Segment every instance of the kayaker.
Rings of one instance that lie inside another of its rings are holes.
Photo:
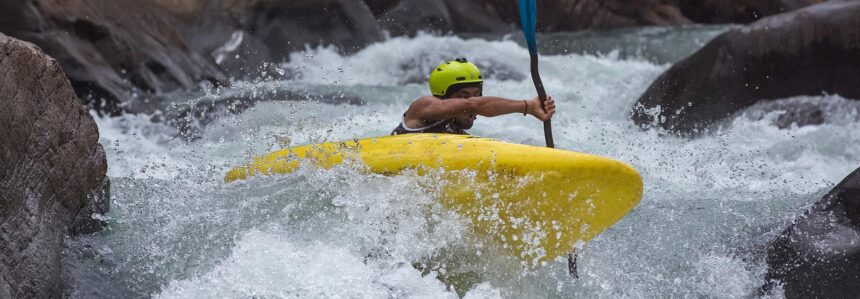
[[[414,101],[403,115],[403,120],[391,135],[414,133],[435,133],[466,134],[466,130],[471,128],[477,115],[492,117],[506,114],[517,113],[529,114],[542,121],[549,120],[555,112],[554,100],[548,96],[545,103],[546,111],[540,108],[540,101],[538,97],[525,100],[515,100],[492,96],[482,96],[483,79],[480,71],[477,66],[463,58],[441,64],[430,73],[429,84],[432,96],[423,96]]]

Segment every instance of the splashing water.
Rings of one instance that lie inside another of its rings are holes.
[[[75,297],[241,298],[332,297],[365,298],[419,297],[436,298],[642,297],[734,297],[755,295],[764,277],[763,247],[826,189],[856,167],[860,156],[860,138],[856,107],[837,96],[806,97],[784,101],[820,101],[848,109],[829,109],[821,123],[805,126],[790,125],[781,130],[773,121],[786,111],[760,109],[739,115],[712,133],[692,141],[640,130],[627,120],[631,105],[667,66],[611,52],[601,55],[562,54],[542,56],[541,69],[546,89],[557,100],[559,112],[553,122],[557,147],[611,157],[631,164],[644,176],[645,190],[641,205],[616,225],[584,246],[580,258],[580,279],[570,279],[563,259],[532,271],[485,248],[487,240],[469,233],[468,222],[437,204],[433,191],[419,186],[433,185],[432,179],[408,173],[395,176],[369,175],[344,166],[325,171],[306,165],[294,174],[223,185],[224,171],[259,154],[289,145],[387,135],[397,124],[410,101],[426,93],[427,70],[444,59],[463,56],[479,64],[486,73],[485,94],[516,98],[531,98],[535,90],[528,76],[528,52],[513,40],[420,35],[413,38],[392,38],[347,57],[328,47],[291,54],[291,61],[281,66],[297,75],[291,80],[238,85],[264,98],[268,89],[325,86],[362,98],[362,105],[266,98],[238,114],[223,114],[205,126],[194,141],[178,137],[178,130],[144,116],[96,118],[108,156],[113,198],[108,231],[71,239],[64,260],[69,294]],[[526,144],[543,145],[541,124],[531,117],[514,115],[478,120],[471,134]],[[645,30],[621,32],[617,39],[628,41]],[[716,29],[702,28],[699,37],[708,39]]]

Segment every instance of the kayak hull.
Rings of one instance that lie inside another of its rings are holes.
[[[628,214],[640,201],[643,188],[641,177],[633,168],[622,162],[598,156],[556,149],[509,143],[491,139],[464,135],[434,134],[406,134],[340,142],[332,142],[294,147],[277,151],[255,158],[250,164],[229,170],[225,178],[225,182],[247,179],[252,176],[290,173],[298,167],[300,159],[309,160],[322,167],[327,168],[344,163],[358,163],[373,173],[396,174],[408,169],[416,170],[419,175],[436,173],[441,181],[440,201],[445,206],[472,220],[474,230],[481,234],[491,236],[528,264],[534,266],[572,252],[578,243],[590,240]]]

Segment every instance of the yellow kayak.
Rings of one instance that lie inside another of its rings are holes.
[[[309,159],[319,166],[327,168],[343,163],[356,163],[374,173],[397,174],[406,169],[413,169],[420,175],[431,173],[439,175],[441,190],[440,201],[445,206],[472,220],[476,232],[491,236],[528,264],[534,266],[572,252],[577,243],[588,241],[621,219],[637,205],[642,196],[643,184],[640,176],[633,168],[622,162],[598,156],[556,149],[509,143],[491,139],[464,135],[432,134],[406,134],[340,142],[332,142],[294,147],[277,151],[255,158],[252,163],[230,170],[224,178],[227,183],[257,175],[286,174],[297,168],[301,159]]]

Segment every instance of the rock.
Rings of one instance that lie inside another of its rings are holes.
[[[380,24],[393,35],[414,35],[419,31],[443,33],[447,33],[453,30],[452,18],[444,1],[404,0],[380,17]]]
[[[681,13],[672,0],[603,1],[599,0],[547,0],[538,2],[538,29],[543,32],[558,31],[567,31],[589,29],[610,29],[635,26],[688,24],[692,22]],[[491,0],[500,17],[509,22],[519,24],[519,14],[517,1]]]
[[[636,26],[671,25],[698,23],[748,23],[763,17],[789,11],[820,2],[822,0],[765,0],[743,1],[649,0],[621,1],[578,0],[546,0],[538,2],[538,30],[545,32],[593,29],[597,30]],[[380,20],[384,27],[394,35],[411,35],[420,30],[439,32],[503,32],[517,30],[519,22],[519,13],[517,1],[497,0],[484,1],[470,0],[435,0],[429,1],[407,0],[396,1],[388,0],[366,0],[376,15],[381,15]]]
[[[250,6],[242,14],[240,22],[243,30],[265,42],[268,50],[278,62],[288,60],[289,53],[305,49],[306,46],[331,45],[338,46],[344,53],[351,53],[371,43],[379,41],[383,38],[382,32],[370,8],[361,1],[349,0],[319,0],[287,1],[265,0]]]
[[[238,30],[233,32],[228,40],[223,44],[213,50],[208,51],[217,64],[230,76],[231,80],[240,80],[252,82],[264,79],[282,79],[286,78],[285,71],[276,69],[275,63],[281,59],[275,59],[269,48],[263,41],[243,30]]]
[[[193,17],[198,15],[204,8],[209,1],[205,0],[152,0],[153,4],[155,4],[165,9],[175,15]],[[234,1],[227,1],[231,4],[235,4]],[[224,2],[222,1],[216,1],[219,2]]]
[[[98,142],[98,130],[93,120],[75,95],[72,86],[55,60],[47,56],[36,46],[0,34],[0,103],[0,200],[0,268],[0,296],[7,292],[13,298],[58,298],[61,294],[61,254],[64,235],[92,231],[102,226],[103,222],[93,217],[92,213],[105,214],[108,206],[105,151]]]
[[[398,4],[401,0],[366,0],[364,1],[374,14],[378,16],[384,13]]]
[[[226,83],[226,77],[211,59],[189,49],[189,45],[177,31],[180,22],[166,11],[158,6],[132,0],[103,1],[93,0],[0,0],[0,6],[16,9],[3,14],[20,15],[21,22],[13,27],[9,24],[0,23],[0,31],[7,32],[13,36],[37,44],[61,63],[73,86],[91,108],[113,115],[120,113],[128,101],[139,95],[145,100],[147,94],[168,92],[184,89],[196,89],[199,82],[204,81]]]
[[[394,35],[413,35],[419,30],[444,33],[453,32],[512,32],[518,30],[519,14],[517,1],[436,0],[432,1],[403,0],[380,16],[380,23]],[[548,0],[538,2],[538,27],[540,31],[566,31],[586,29],[608,29],[633,26],[687,24],[691,22],[668,0],[647,0],[618,2],[590,0]]]
[[[256,36],[252,35],[240,24],[243,14],[259,1],[188,0],[156,0],[163,6],[181,20],[181,25],[177,29],[188,45],[190,51],[197,53],[213,61],[224,73],[228,78],[227,83],[238,80],[251,81],[269,77],[278,78],[282,77],[267,66],[278,61],[271,53],[268,46]]]
[[[229,0],[153,0],[183,21],[178,31],[182,33],[192,50],[210,57],[233,79],[250,80],[281,76],[268,65],[289,60],[289,54],[310,47],[333,45],[345,53],[352,53],[369,44],[383,40],[383,33],[375,18],[373,9],[362,1],[347,0],[295,1],[260,0],[247,1]],[[384,1],[373,2],[375,9],[383,9],[391,4]]]
[[[777,284],[781,284],[786,298],[853,298],[857,296],[857,283],[860,279],[860,167],[835,187],[808,211],[791,225],[768,247],[767,256],[768,271],[766,277],[767,283],[763,289],[768,292]]]
[[[102,230],[107,224],[104,217],[100,217],[107,213],[110,209],[110,181],[106,176],[102,184],[89,191],[84,205],[75,215],[70,227],[70,234],[77,235],[94,233]]]
[[[860,101],[845,99],[837,95],[823,96],[802,96],[758,103],[746,109],[738,116],[750,121],[767,121],[772,125],[782,129],[812,125],[828,124],[833,125],[849,125],[860,121]]]
[[[9,285],[7,284],[2,276],[0,276],[0,298],[12,298],[11,290],[10,289]]]
[[[414,35],[420,31],[446,34],[454,32],[468,33],[491,32],[509,32],[517,29],[510,23],[500,20],[498,16],[473,0],[402,0],[397,5],[390,9],[379,17],[380,24],[393,35]]]
[[[297,0],[291,1],[259,0],[0,0],[0,32],[35,43],[60,62],[78,94],[90,107],[101,113],[116,115],[124,112],[151,113],[158,105],[153,103],[167,93],[191,91],[214,85],[225,85],[235,80],[283,79],[283,72],[272,68],[271,64],[288,60],[290,53],[310,47],[334,45],[344,54],[354,53],[365,46],[383,39],[383,29],[394,35],[412,35],[419,31],[450,33],[515,32],[519,22],[516,1],[488,0]],[[697,16],[713,9],[719,10],[721,18],[730,14],[721,11],[762,11],[767,14],[818,0],[758,0],[742,5],[734,2],[678,0],[602,1],[596,0],[546,0],[539,3],[539,29],[545,31],[616,28],[629,26],[686,24],[691,22],[681,11],[686,10]],[[712,22],[724,20],[711,16],[702,16],[702,20]]]
[[[729,31],[717,37],[691,56],[677,63],[655,80],[634,107],[631,119],[643,128],[658,125],[666,130],[684,135],[696,135],[713,123],[758,102],[803,95],[838,94],[847,98],[860,99],[860,85],[846,78],[860,78],[860,68],[856,62],[860,61],[860,1],[826,2],[789,13],[768,17],[750,25]]]
[[[824,0],[734,0],[730,1],[722,0],[681,0],[678,4],[681,12],[690,19],[697,23],[717,24],[718,23],[750,23],[767,16],[791,11],[822,2]]]

